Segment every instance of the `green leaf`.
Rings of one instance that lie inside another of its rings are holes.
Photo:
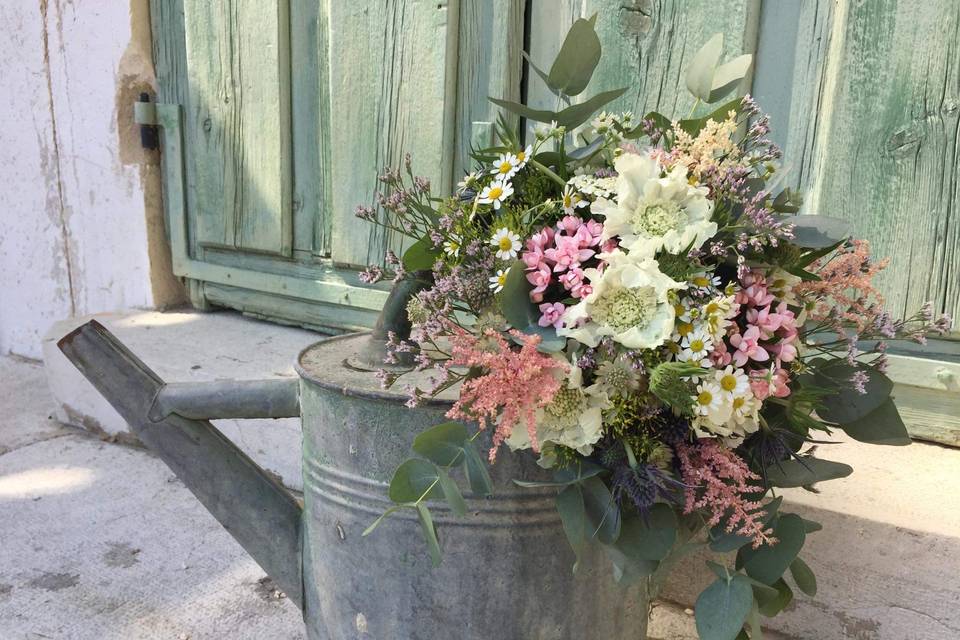
[[[752,63],[752,55],[744,54],[716,68],[712,80],[712,87],[709,93],[708,103],[714,103],[725,97],[734,90],[747,74]]]
[[[765,474],[769,486],[784,488],[790,488],[807,486],[820,482],[847,477],[853,472],[853,468],[846,464],[805,456],[799,460],[792,459],[775,463],[768,467]]]
[[[690,61],[685,78],[687,89],[696,97],[708,103],[713,87],[713,78],[723,49],[723,33],[716,33],[699,50]]]
[[[758,604],[760,613],[766,617],[774,617],[790,604],[793,599],[793,593],[788,584],[782,578],[774,582],[772,586],[774,590],[772,593],[763,591],[755,588],[754,595]]]
[[[539,317],[539,310],[530,300],[529,294],[532,288],[525,274],[526,265],[521,260],[515,260],[510,266],[504,283],[504,287],[500,295],[501,303],[501,310],[508,323],[515,329],[522,330],[536,323]]]
[[[439,256],[439,250],[433,246],[432,240],[427,235],[414,243],[404,252],[402,260],[406,271],[430,270]]]
[[[710,119],[716,122],[726,120],[730,111],[738,113],[742,110],[742,98],[736,98],[722,105],[706,115],[698,118],[680,120],[678,124],[681,129],[692,137],[696,137],[705,126]]]
[[[469,435],[465,426],[456,422],[447,422],[433,426],[417,435],[413,444],[414,451],[434,463],[442,467],[450,467],[459,466],[464,463],[463,447],[469,440]]]
[[[847,434],[856,440],[871,444],[897,446],[904,446],[912,443],[905,425],[893,400],[888,398],[884,403],[863,418],[839,425]]]
[[[783,574],[797,556],[805,541],[805,530],[802,518],[794,514],[788,514],[779,516],[774,527],[774,535],[779,541],[773,545],[763,545],[757,549],[748,546],[742,547],[738,553],[738,564],[742,563],[743,568],[749,576],[765,584],[772,586]]]
[[[493,486],[486,463],[480,456],[472,442],[468,443],[464,448],[464,452],[466,459],[466,472],[471,488],[472,493],[479,496],[489,496],[493,494]]]
[[[725,531],[723,525],[717,525],[710,530],[710,541],[709,546],[712,551],[719,553],[731,552],[736,550],[747,544],[752,542],[752,538],[741,535],[735,532],[730,533]],[[762,518],[763,525],[768,525],[776,516],[783,499],[780,495],[761,507],[764,514]]]
[[[528,488],[553,487],[564,487],[580,483],[586,479],[594,477],[607,470],[603,467],[585,460],[579,460],[577,464],[576,468],[570,467],[562,469],[556,472],[552,481],[532,481],[512,480],[516,485]]]
[[[790,571],[794,581],[802,592],[811,597],[815,596],[817,592],[817,583],[815,575],[808,565],[798,556],[790,565]]]
[[[447,502],[455,516],[462,517],[466,515],[467,509],[466,503],[457,485],[445,470],[441,469],[439,473],[439,485]]]
[[[585,122],[597,111],[608,103],[619,97],[626,92],[627,87],[624,88],[616,89],[603,92],[592,97],[581,103],[575,104],[568,107],[556,114],[557,125],[565,127],[569,132]]]
[[[531,69],[542,79],[544,83],[549,85],[548,74],[537,66],[533,61],[529,54],[525,51],[521,51],[521,55],[528,64]]]
[[[587,530],[587,519],[583,495],[579,485],[570,485],[557,494],[556,506],[561,518],[563,528],[569,543],[575,554],[576,560],[572,571],[576,572],[578,567],[582,550],[586,540]]]
[[[537,347],[538,351],[546,353],[560,353],[566,346],[566,338],[557,335],[555,327],[550,326],[546,327],[542,327],[537,324],[531,324],[526,327],[521,329],[521,332],[528,335],[536,335],[540,336],[541,340]],[[511,335],[511,340],[519,344],[521,341]]]
[[[419,459],[408,459],[398,467],[391,481],[388,493],[391,500],[399,504],[415,503],[422,498],[426,500],[438,499],[442,496],[442,492],[438,485],[439,470],[433,463]]]
[[[554,92],[574,96],[580,94],[587,86],[601,57],[601,44],[591,20],[581,18],[575,21],[565,37],[560,50],[552,65],[546,82]]]
[[[821,523],[811,520],[803,519],[805,533],[809,534],[820,531],[824,528]]]
[[[389,508],[382,514],[370,525],[362,532],[361,537],[365,537],[371,533],[390,515],[404,507],[398,505]]]
[[[425,504],[419,503],[416,506],[421,527],[432,561],[434,567],[440,566],[442,560],[442,554],[433,521],[429,510]]]
[[[700,594],[695,605],[695,615],[697,632],[701,640],[734,640],[746,621],[753,602],[753,593],[749,583],[734,576],[730,579],[718,579]]]
[[[794,225],[794,237],[791,242],[797,246],[816,249],[828,247],[849,237],[850,233],[850,224],[845,220],[827,216],[809,215],[795,215],[782,218],[781,222]]]
[[[833,394],[824,396],[820,399],[821,405],[817,410],[817,414],[826,421],[842,425],[863,418],[881,406],[889,397],[893,389],[893,382],[886,376],[871,366],[859,363],[854,367],[844,360],[835,360],[815,370],[814,380],[817,385],[834,390]],[[856,372],[864,372],[869,377],[865,385],[866,394],[860,394],[849,381]]]
[[[664,558],[672,548],[676,540],[678,527],[676,515],[668,505],[661,503],[657,503],[651,509],[647,521],[638,515],[624,517],[619,537],[614,546],[627,557],[631,559],[652,561],[656,563]]]
[[[622,586],[629,586],[653,574],[659,566],[659,562],[643,558],[630,556],[625,553],[617,546],[603,545],[604,550],[613,564],[615,582]]]
[[[619,538],[621,527],[621,515],[619,507],[605,483],[597,477],[591,477],[581,482],[584,504],[590,529],[589,534],[603,544],[612,545]]]
[[[516,102],[491,97],[487,97],[489,101],[511,112],[533,121],[548,123],[557,119],[558,113],[547,110],[537,110]]]

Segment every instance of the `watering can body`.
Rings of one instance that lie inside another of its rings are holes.
[[[576,576],[572,575],[573,558],[555,508],[553,491],[524,489],[512,483],[512,479],[546,479],[531,455],[503,455],[490,470],[496,494],[490,498],[467,495],[468,515],[457,519],[443,504],[431,505],[444,553],[442,565],[433,568],[414,513],[396,512],[367,537],[361,533],[391,505],[386,492],[393,470],[409,456],[412,438],[427,426],[443,421],[449,401],[433,400],[414,410],[406,408],[404,395],[381,390],[374,374],[349,365],[351,356],[368,348],[366,335],[332,337],[304,350],[296,363],[299,380],[166,385],[104,328],[93,321],[60,340],[61,349],[206,506],[302,610],[310,640],[429,640],[452,637],[468,640],[563,640],[569,638],[644,639],[649,605],[643,589],[616,585],[597,549],[587,549]],[[240,451],[207,420],[223,417],[284,417],[298,413],[302,416],[304,493],[302,504]]]

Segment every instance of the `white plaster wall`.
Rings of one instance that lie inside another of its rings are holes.
[[[52,323],[71,315],[156,306],[164,295],[151,271],[166,266],[148,251],[151,214],[156,219],[159,209],[155,154],[147,154],[135,146],[137,131],[130,119],[135,93],[152,85],[147,1],[103,2],[93,0],[0,1],[0,271],[0,352],[40,358],[41,339]]]

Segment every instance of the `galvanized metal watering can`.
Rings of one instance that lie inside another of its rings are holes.
[[[61,339],[58,346],[128,422],[141,441],[154,450],[194,494],[302,610],[310,640],[384,639],[545,640],[569,639],[636,640],[645,638],[649,603],[643,589],[616,586],[603,558],[583,557],[576,577],[570,572],[574,562],[549,490],[533,491],[516,486],[511,479],[546,479],[530,456],[505,455],[490,469],[497,495],[489,499],[467,496],[468,516],[457,519],[441,503],[432,508],[444,551],[444,564],[433,569],[413,516],[394,515],[367,538],[360,533],[390,505],[386,488],[396,466],[408,455],[413,436],[425,427],[441,421],[449,402],[435,400],[414,411],[405,407],[405,395],[382,391],[371,370],[381,359],[387,330],[408,331],[404,308],[413,288],[407,281],[392,292],[375,332],[326,339],[302,351],[297,362],[298,379],[166,384],[101,325],[92,321]],[[302,416],[304,494],[302,503],[221,434],[208,419]]]

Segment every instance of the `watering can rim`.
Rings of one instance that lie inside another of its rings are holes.
[[[399,404],[405,404],[409,399],[409,395],[405,393],[379,389],[365,389],[353,387],[343,383],[338,377],[340,372],[336,370],[326,370],[323,377],[313,370],[304,365],[303,361],[309,352],[334,342],[351,340],[372,334],[371,330],[365,330],[337,335],[321,339],[305,347],[298,353],[294,366],[295,370],[301,379],[323,389],[340,393],[345,396],[363,398]],[[449,407],[455,404],[453,400],[442,398],[425,397],[420,400],[419,406]],[[348,363],[346,354],[340,363],[343,368],[364,373],[374,374],[374,370],[361,369]]]

